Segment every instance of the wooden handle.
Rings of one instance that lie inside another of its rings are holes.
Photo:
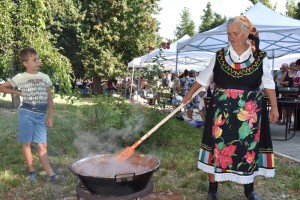
[[[135,149],[135,148],[140,144],[147,138],[162,125],[169,119],[173,116],[186,105],[190,101],[203,90],[203,87],[200,87],[192,96],[190,100],[185,104],[183,103],[181,104],[174,110],[161,121],[149,131],[142,137],[131,146],[131,148]]]

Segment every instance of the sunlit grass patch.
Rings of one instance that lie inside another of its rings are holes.
[[[17,174],[12,170],[3,170],[5,171],[0,171],[0,183],[6,185],[10,185],[11,187],[15,187],[20,185],[20,183],[24,178],[26,176],[18,174]]]
[[[76,197],[75,189],[78,182],[78,177],[70,171],[70,166],[88,152],[81,154],[83,149],[90,150],[91,145],[94,153],[103,154],[108,147],[115,146],[110,151],[114,153],[132,144],[163,119],[167,114],[156,110],[114,101],[107,97],[103,98],[99,97],[95,100],[87,97],[87,103],[77,104],[61,103],[55,102],[54,127],[48,130],[48,150],[50,161],[55,172],[59,174],[62,178],[57,184],[52,184],[46,181],[43,170],[36,155],[36,150],[33,144],[34,162],[38,173],[37,184],[30,184],[26,177],[27,170],[22,156],[21,147],[17,140],[17,112],[9,110],[10,102],[0,100],[0,106],[6,117],[0,119],[0,199],[38,199],[49,200]],[[173,117],[157,130],[136,149],[137,153],[152,154],[158,157],[161,163],[158,171],[153,174],[152,180],[155,192],[173,192],[188,200],[201,199],[206,199],[208,187],[208,174],[197,169],[197,162],[203,129],[193,127],[188,124]],[[255,183],[255,189],[262,199],[275,200],[289,199],[296,200],[300,195],[299,182],[300,178],[299,164],[284,158],[276,156],[275,161],[276,173],[274,178],[267,178],[257,177]],[[245,199],[243,192],[243,186],[234,183],[224,182],[219,185],[220,200]],[[115,127],[110,126],[116,121]],[[100,106],[106,106],[106,108],[97,108]],[[105,117],[108,123],[103,123]],[[111,137],[116,133],[118,137]],[[95,106],[96,101],[100,104]],[[115,112],[110,115],[106,113]],[[105,115],[100,111],[104,111]]]

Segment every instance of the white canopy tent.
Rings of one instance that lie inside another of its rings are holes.
[[[263,51],[267,52],[269,58],[274,58],[293,53],[300,53],[300,20],[296,20],[279,14],[270,9],[261,3],[259,2],[242,15],[247,16],[257,29],[259,33],[260,43],[260,47]],[[211,30],[202,33],[198,33],[192,37],[188,40],[177,43],[177,49],[178,53],[186,53],[192,51],[204,51],[215,52],[221,48],[228,45],[228,41],[227,36],[226,27],[227,22]]]
[[[292,62],[296,62],[296,60],[300,59],[300,53],[296,53],[294,54],[290,54],[280,57],[274,59],[274,62],[273,59],[271,59],[269,60],[271,67],[272,65],[273,63],[274,65],[274,70],[278,70],[280,69],[282,64],[285,63],[290,64]]]
[[[186,69],[190,70],[192,69],[198,71],[202,71],[208,64],[209,60],[213,57],[215,53],[210,52],[196,51],[192,51],[185,53],[179,53],[178,55],[177,49],[177,45],[179,42],[183,42],[189,39],[191,37],[186,35],[171,44],[169,49],[156,49],[148,54],[137,58],[134,58],[128,65],[129,68],[132,68],[132,81],[134,78],[135,69],[137,68],[141,69],[149,66],[149,65],[153,65],[158,63],[162,63],[164,67],[164,70],[169,71],[169,70],[173,73],[182,72]],[[154,63],[153,60],[154,57],[159,57]],[[130,94],[131,97],[132,88]]]
[[[171,44],[169,49],[162,49],[162,52],[160,49],[156,49],[149,53],[143,56],[133,59],[128,65],[129,68],[135,68],[146,67],[153,64],[153,58],[159,56],[161,53],[161,58],[158,59],[157,62],[164,64],[164,69],[167,70],[176,71],[176,66],[179,71],[183,71],[185,69],[194,69],[200,71],[204,69],[207,65],[209,61],[215,54],[211,52],[189,51],[191,52],[181,53],[177,54],[177,44],[180,42],[184,42],[190,38],[187,34],[180,39],[176,41]]]

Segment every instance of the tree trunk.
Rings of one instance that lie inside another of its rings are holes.
[[[103,94],[103,88],[101,84],[101,78],[97,76],[98,77],[94,77],[93,80],[92,89],[95,94]]]
[[[11,94],[12,100],[12,108],[14,109],[18,109],[18,108],[20,105],[20,96],[15,94]]]
[[[15,94],[13,94],[11,95],[12,99],[12,107],[13,109],[17,109],[20,105],[20,96]],[[18,68],[16,58],[16,56],[13,56],[12,63],[12,77],[16,75],[17,74],[19,69]],[[17,52],[15,52],[15,55],[17,55]],[[19,88],[13,88],[16,90]]]

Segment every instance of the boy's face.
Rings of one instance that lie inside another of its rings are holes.
[[[28,56],[28,60],[23,62],[24,67],[25,65],[26,71],[26,72],[31,73],[35,73],[39,70],[40,66],[40,63],[39,58],[37,54],[31,54]]]

